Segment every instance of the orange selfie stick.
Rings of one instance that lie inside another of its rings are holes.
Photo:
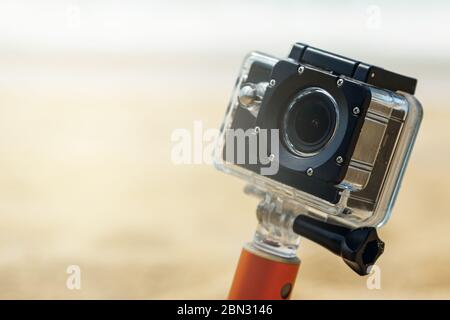
[[[253,241],[243,247],[234,276],[228,298],[235,300],[281,300],[290,298],[300,265],[300,261],[296,254],[300,241],[299,235],[293,232],[292,227],[296,215],[287,210],[283,210],[283,207],[277,200],[265,195],[258,205],[256,212],[258,223]],[[257,195],[251,186],[247,186],[246,193]]]
[[[228,298],[235,300],[276,300],[289,299],[295,283],[300,264],[300,260],[296,257],[290,258],[284,258],[266,253],[256,248],[250,243],[245,246],[242,250],[229,294]]]

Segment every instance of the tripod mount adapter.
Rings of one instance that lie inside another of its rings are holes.
[[[371,267],[384,251],[384,243],[378,236],[376,228],[372,227],[363,227],[351,228],[323,222],[309,216],[300,210],[297,204],[293,204],[277,195],[267,193],[252,185],[247,185],[244,191],[261,199],[257,209],[258,226],[252,242],[245,245],[242,251],[229,294],[230,299],[280,299],[288,299],[292,291],[300,265],[300,261],[297,254],[301,236],[318,244],[341,257],[350,268],[361,276],[368,274]]]
[[[258,247],[264,251],[289,258],[295,256],[299,245],[299,236],[306,238],[327,249],[342,258],[349,267],[358,274],[363,276],[369,274],[369,267],[374,264],[384,251],[385,243],[379,238],[376,227],[359,227],[353,228],[336,224],[329,220],[320,221],[316,215],[313,219],[298,203],[293,203],[279,195],[270,194],[252,185],[247,185],[244,192],[262,199],[257,208],[258,226],[254,241]]]

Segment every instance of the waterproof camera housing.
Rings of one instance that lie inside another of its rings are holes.
[[[215,151],[215,166],[221,170],[244,179],[259,192],[273,195],[289,203],[289,207],[297,213],[307,215],[318,220],[352,228],[381,226],[388,220],[409,158],[422,117],[422,107],[414,97],[416,80],[390,71],[302,44],[296,42],[287,58],[281,59],[253,51],[244,60],[223,122]]]

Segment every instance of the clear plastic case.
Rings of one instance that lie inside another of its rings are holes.
[[[269,175],[261,175],[223,159],[227,129],[230,129],[237,110],[242,107],[238,97],[241,87],[245,84],[252,65],[256,62],[271,66],[275,65],[281,60],[255,51],[246,57],[242,66],[227,109],[215,150],[214,161],[218,169],[246,180],[258,194],[267,194],[273,196],[288,204],[298,214],[305,214],[327,222],[353,227],[370,226],[380,227],[388,220],[394,204],[418,130],[422,117],[422,107],[415,97],[406,93],[390,91],[364,84],[370,91],[371,100],[349,165],[344,179],[335,186],[341,194],[338,203],[332,203],[321,198],[279,182]],[[259,109],[254,107],[250,112],[256,117]]]

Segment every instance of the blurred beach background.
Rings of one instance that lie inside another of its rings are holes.
[[[378,262],[381,272],[381,290],[367,290],[366,280],[353,273],[340,259],[307,240],[302,240],[299,252],[302,264],[293,299],[345,299],[450,298],[450,216],[447,201],[450,197],[450,108],[450,45],[449,2],[375,1],[167,1],[45,0],[39,1],[3,0],[0,4],[0,298],[7,299],[91,299],[220,299],[226,297],[242,244],[251,239],[256,225],[255,211],[257,200],[242,194],[243,182],[219,172],[207,164],[177,165],[171,160],[172,134],[177,129],[194,130],[194,121],[201,121],[204,129],[219,127],[241,62],[245,54],[254,49],[284,58],[293,42],[300,41],[418,78],[417,96],[424,106],[425,118],[390,222],[380,230],[381,237],[387,244],[385,253]],[[68,290],[66,268],[75,264],[81,269],[81,290]]]

